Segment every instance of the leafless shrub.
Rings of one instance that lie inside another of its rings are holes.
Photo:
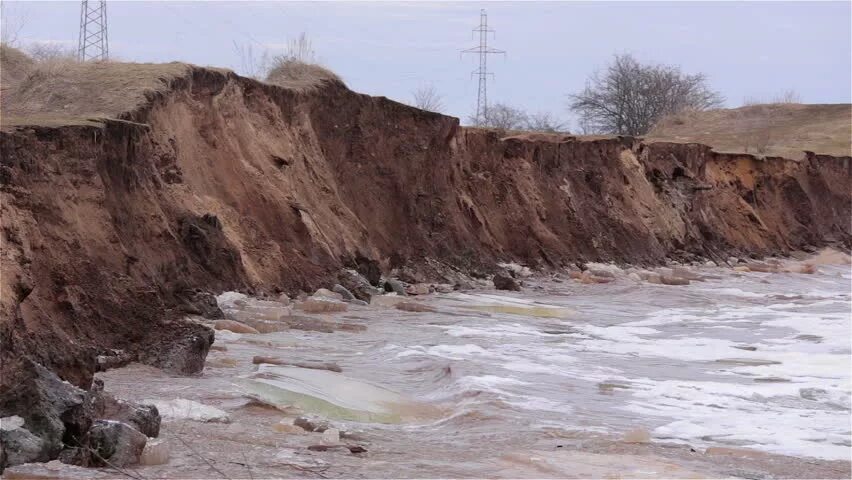
[[[801,103],[801,96],[794,90],[790,89],[775,95],[772,100],[772,103],[777,104],[794,104]]]
[[[250,44],[239,44],[234,40],[233,46],[240,60],[240,73],[248,77],[260,80],[264,78],[268,73],[270,69],[271,58],[267,49],[258,54],[255,52],[254,47]]]
[[[427,86],[423,86],[414,91],[412,94],[414,98],[414,106],[421,109],[439,113],[443,111],[443,98],[431,84]]]
[[[613,63],[603,72],[596,72],[590,77],[584,90],[570,96],[569,108],[580,116],[586,127],[598,133],[633,135],[644,135],[662,117],[688,108],[702,110],[722,106],[723,96],[709,88],[704,74],[684,74],[679,67],[662,65],[642,65],[630,54],[615,55]]]
[[[477,118],[472,115],[469,119],[472,124],[477,126],[494,128],[501,130],[521,130],[526,124],[528,120],[528,116],[523,110],[501,103],[496,103],[487,107],[484,118]]]
[[[528,115],[526,123],[524,127],[525,130],[552,133],[568,132],[568,125],[565,123],[559,120],[549,112],[540,112]]]

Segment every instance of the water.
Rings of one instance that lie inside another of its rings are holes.
[[[326,333],[292,330],[261,335],[217,334],[217,345],[226,345],[227,352],[212,352],[203,379],[171,379],[152,369],[124,369],[105,374],[108,389],[129,397],[143,389],[149,396],[194,398],[229,411],[269,451],[252,457],[254,468],[278,473],[271,458],[289,458],[301,451],[291,437],[283,438],[268,426],[285,414],[316,413],[343,430],[356,433],[371,451],[368,460],[340,454],[316,458],[339,466],[343,476],[540,476],[607,475],[611,472],[683,476],[694,470],[719,473],[713,460],[689,457],[690,450],[641,450],[635,460],[620,440],[624,433],[639,428],[650,432],[652,445],[683,444],[700,451],[710,447],[745,448],[830,465],[846,476],[850,454],[850,354],[850,273],[848,265],[822,265],[817,274],[769,273],[737,274],[728,269],[703,268],[696,271],[718,277],[682,287],[635,282],[624,276],[609,284],[584,285],[572,281],[532,280],[524,292],[475,292],[431,295],[424,300],[438,312],[412,313],[389,308],[353,307],[347,312],[320,316],[325,319],[366,325],[366,330]],[[273,355],[294,362],[336,362],[343,373],[282,366],[251,365],[252,355]],[[245,413],[245,396],[294,407],[292,412]],[[158,472],[179,476],[180,460]],[[272,308],[275,304],[250,301],[250,309]],[[226,448],[209,446],[211,459]],[[219,361],[225,357],[234,359],[234,366]]]

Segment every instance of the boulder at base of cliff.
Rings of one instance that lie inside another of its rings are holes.
[[[153,327],[144,341],[139,343],[137,354],[140,362],[177,374],[188,375],[199,374],[203,369],[207,354],[214,340],[214,331],[208,327],[198,323],[183,321],[174,321]]]
[[[519,291],[521,290],[520,286],[515,279],[507,275],[496,273],[493,278],[493,282],[496,289],[500,290]]]
[[[224,318],[224,313],[219,307],[216,296],[209,292],[198,290],[181,293],[179,296],[183,302],[181,307],[184,312],[188,314],[201,316],[208,319],[220,319]]]
[[[147,442],[147,437],[131,426],[123,422],[112,420],[98,420],[89,430],[82,443],[82,447],[79,451],[81,465],[100,467],[104,466],[121,467],[138,463]]]
[[[369,280],[354,270],[342,270],[338,276],[341,286],[351,293],[356,298],[363,301],[370,301],[371,296],[380,294],[383,292],[371,284]]]

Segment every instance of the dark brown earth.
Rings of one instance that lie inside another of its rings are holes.
[[[460,127],[458,119],[419,110],[382,98],[353,93],[337,80],[315,89],[290,90],[216,70],[189,67],[134,109],[87,123],[50,126],[18,117],[0,131],[0,198],[2,202],[2,269],[0,321],[4,378],[19,357],[29,357],[79,387],[88,388],[101,355],[135,359],[186,374],[200,372],[213,332],[180,320],[186,313],[198,313],[203,293],[236,290],[262,295],[332,286],[341,267],[357,268],[370,277],[405,266],[416,277],[438,281],[444,273],[456,269],[479,276],[493,271],[497,262],[514,261],[545,270],[584,260],[655,264],[669,258],[725,260],[730,254],[760,256],[825,245],[850,246],[850,158],[812,155],[801,161],[741,154],[719,154],[700,144],[650,143],[627,137],[585,140],[566,135],[513,135]],[[4,92],[4,110],[15,109]]]

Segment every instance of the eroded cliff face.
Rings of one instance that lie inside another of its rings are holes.
[[[5,128],[0,137],[2,152],[2,339],[4,359],[28,355],[77,385],[87,386],[96,367],[94,357],[120,348],[151,364],[164,363],[149,347],[205,349],[204,333],[178,321],[196,290],[295,291],[329,285],[339,268],[375,260],[385,271],[407,264],[424,276],[440,276],[440,262],[468,271],[487,272],[495,262],[513,260],[544,269],[587,260],[652,264],[668,257],[693,254],[721,260],[729,254],[767,254],[829,243],[850,245],[850,159],[812,155],[805,161],[716,153],[699,144],[647,144],[632,138],[586,140],[564,135],[505,136],[495,131],[461,128],[457,119],[354,93],[337,83],[302,93],[196,67],[167,93],[159,95],[143,108],[100,126]],[[168,365],[189,374],[201,365]]]

